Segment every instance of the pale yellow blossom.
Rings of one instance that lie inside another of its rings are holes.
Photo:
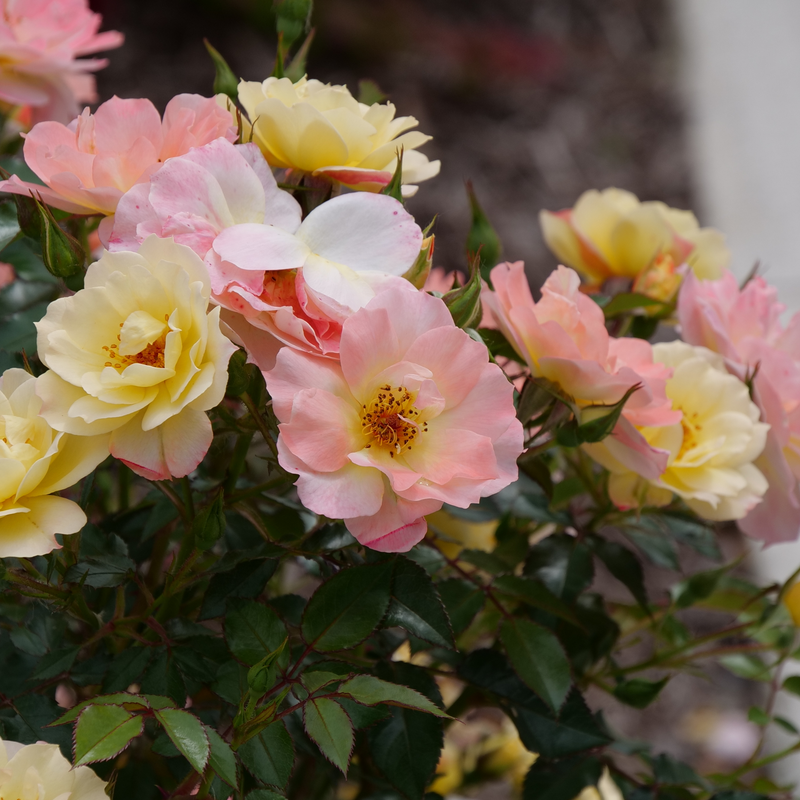
[[[676,266],[687,263],[699,278],[717,279],[730,261],[730,253],[720,232],[710,228],[701,228],[692,212],[672,208],[659,201],[640,202],[633,193],[610,187],[604,191],[590,190],[581,195],[573,208],[556,212],[540,211],[540,221],[544,237],[549,247],[561,262],[579,272],[592,285],[599,285],[610,278],[634,278],[651,266],[659,255],[669,255]]]
[[[753,463],[764,448],[769,426],[761,422],[759,409],[751,400],[747,385],[726,371],[723,358],[702,347],[696,347],[677,341],[653,346],[654,361],[674,369],[673,376],[666,382],[666,393],[675,408],[683,413],[681,421],[673,425],[654,428],[643,427],[638,429],[651,446],[669,452],[667,468],[657,480],[647,481],[624,467],[615,455],[617,444],[612,436],[597,444],[583,445],[591,456],[610,471],[609,494],[618,507],[628,508],[643,505],[666,505],[676,494],[701,517],[711,520],[740,520],[760,501],[767,489],[767,480]]]
[[[239,99],[252,123],[252,140],[258,145],[271,166],[291,169],[326,177],[343,184],[366,191],[378,191],[389,182],[396,168],[398,150],[403,147],[403,193],[407,196],[416,192],[416,183],[435,176],[439,172],[440,161],[431,161],[416,149],[432,138],[413,129],[418,123],[414,117],[395,117],[395,106],[390,103],[363,104],[357,101],[345,86],[326,84],[303,77],[294,84],[290,79],[270,77],[261,83],[242,81],[239,85]]]
[[[26,745],[0,739],[0,797],[4,800],[109,800],[105,790],[107,784],[103,781],[87,766],[81,766],[73,769],[71,763],[62,755],[59,746],[42,742]]]
[[[39,413],[42,403],[35,393],[36,379],[22,369],[9,369],[0,378],[0,557],[29,557],[45,554],[59,547],[53,534],[76,534],[86,523],[86,515],[74,501],[53,494],[71,486],[88,474],[108,456],[108,436],[77,437],[54,430]]]
[[[78,435],[110,434],[110,452],[146,478],[159,480],[184,476],[200,463],[212,440],[211,424],[205,412],[222,401],[227,383],[227,363],[235,348],[220,330],[219,307],[209,310],[210,282],[205,264],[190,248],[151,235],[136,252],[109,252],[87,269],[84,290],[51,303],[44,318],[38,324],[37,354],[50,370],[37,380],[37,394],[43,399],[42,414],[55,429]]]

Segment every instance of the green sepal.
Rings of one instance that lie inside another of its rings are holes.
[[[224,512],[224,492],[221,487],[213,501],[195,516],[192,527],[196,545],[199,550],[208,550],[224,535],[226,528],[226,522]]]
[[[214,94],[223,94],[227,96],[235,102],[238,100],[238,86],[239,82],[228,64],[222,55],[209,43],[208,39],[203,39],[205,46],[214,64],[216,72],[213,87]]]
[[[456,325],[461,328],[476,328],[480,323],[482,314],[481,301],[482,282],[479,257],[475,255],[470,261],[470,277],[464,286],[452,289],[443,295],[442,299],[447,306]]]

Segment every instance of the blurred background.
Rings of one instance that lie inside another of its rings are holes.
[[[538,210],[570,207],[585,189],[614,186],[696,212],[702,224],[723,229],[734,253],[733,271],[743,277],[758,259],[790,308],[800,308],[800,278],[795,234],[800,224],[800,103],[792,95],[800,81],[800,5],[793,0],[603,0],[317,0],[312,22],[318,31],[308,62],[308,76],[357,89],[360,79],[373,79],[403,115],[414,115],[432,139],[423,152],[442,161],[441,176],[425,183],[407,206],[423,227],[437,214],[435,263],[448,269],[465,269],[464,244],[471,219],[463,183],[469,179],[502,240],[506,260],[524,260],[535,286],[556,266],[543,241],[537,221]],[[91,0],[109,28],[124,31],[127,41],[98,75],[99,96],[149,97],[160,109],[180,91],[210,95],[214,71],[201,41],[205,36],[223,54],[239,77],[262,81],[272,70],[276,48],[270,0]],[[759,734],[746,712],[755,699],[742,681],[721,668],[713,673],[713,685],[686,675],[669,685],[646,715],[632,713],[600,694],[591,698],[595,707],[605,707],[609,722],[633,738],[641,737],[703,771],[729,771],[748,756]],[[780,580],[800,562],[797,545],[783,545],[755,558],[760,581]],[[784,766],[778,778],[800,780],[799,764]],[[729,554],[746,545],[733,535],[727,543]],[[703,632],[703,618],[689,620],[695,633]]]

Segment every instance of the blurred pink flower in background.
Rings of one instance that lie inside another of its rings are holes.
[[[674,424],[680,420],[680,412],[673,411],[665,392],[665,383],[672,373],[669,369],[653,362],[652,349],[648,342],[631,338],[613,339],[608,335],[602,310],[594,301],[580,292],[580,279],[577,273],[561,265],[552,273],[542,288],[542,298],[537,304],[533,300],[522,262],[498,264],[490,274],[495,291],[484,290],[483,301],[497,326],[527,363],[534,378],[543,378],[553,383],[581,409],[618,403],[631,387],[639,386],[626,403],[617,426],[607,442],[617,458],[637,474],[654,479],[666,468],[667,452],[650,446],[634,426],[660,426]]]
[[[52,120],[67,122],[78,112],[78,102],[95,102],[96,97],[94,76],[87,74],[106,66],[106,59],[77,59],[82,56],[119,47],[123,42],[124,36],[115,30],[97,33],[102,21],[100,15],[91,11],[86,0],[3,0],[0,21],[0,100],[12,105],[32,106],[33,121]]]
[[[777,291],[760,277],[753,278],[741,290],[730,271],[717,281],[701,280],[690,274],[686,276],[679,295],[678,314],[684,340],[696,345],[703,345],[726,358],[729,370],[742,379],[753,378],[753,398],[761,409],[762,419],[770,425],[766,448],[755,464],[766,476],[769,486],[764,500],[738,524],[749,536],[771,543],[794,540],[800,530],[800,405],[800,313],[794,315],[786,326],[779,320],[786,307],[777,301]]]
[[[343,322],[339,364],[285,348],[279,352],[276,367],[265,375],[280,424],[279,450],[282,467],[300,476],[296,485],[302,502],[316,513],[343,520],[360,543],[382,552],[405,552],[424,537],[427,527],[424,516],[440,509],[445,502],[463,508],[502,489],[517,478],[516,459],[523,449],[523,430],[515,415],[511,386],[498,367],[488,361],[488,350],[455,326],[444,302],[422,292],[405,292],[391,287]]]
[[[400,202],[383,195],[352,193],[331,199],[314,208],[301,223],[301,207],[289,193],[279,189],[268,165],[255,144],[235,145],[218,140],[169,162],[146,184],[137,185],[120,201],[109,243],[110,250],[135,250],[146,235],[171,236],[204,258],[211,276],[213,300],[230,311],[224,318],[243,342],[253,361],[263,369],[270,369],[282,343],[310,353],[337,357],[342,322],[368,302],[389,282],[398,280],[413,265],[422,245],[422,231]]]
[[[73,213],[114,215],[119,199],[135,184],[148,181],[166,160],[221,137],[233,142],[237,135],[232,116],[213,99],[190,94],[182,94],[173,98],[166,107],[163,120],[154,105],[148,99],[121,99],[116,96],[101,104],[93,115],[88,108],[68,125],[53,121],[38,123],[25,137],[23,153],[27,164],[46,186],[25,182],[14,176],[0,183],[0,190],[23,195],[37,194],[46,204]]]

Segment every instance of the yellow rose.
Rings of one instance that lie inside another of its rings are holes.
[[[603,773],[596,787],[586,787],[575,800],[623,800],[622,793],[613,780],[610,775],[608,769],[604,769]]]
[[[379,192],[390,180],[396,167],[398,149],[403,146],[403,194],[408,197],[416,191],[416,183],[435,176],[439,172],[440,161],[431,162],[416,149],[432,138],[417,131],[409,131],[419,123],[412,117],[394,118],[395,108],[391,103],[367,105],[357,101],[345,86],[325,84],[304,77],[294,84],[287,78],[270,77],[262,83],[242,81],[239,85],[239,99],[252,123],[252,137],[271,166],[298,170],[327,178],[357,189]]]
[[[0,557],[31,557],[45,554],[59,547],[53,534],[76,534],[86,523],[86,515],[75,502],[52,494],[73,485],[88,474],[108,456],[108,436],[76,437],[53,430],[39,414],[42,403],[35,393],[36,379],[22,369],[9,369],[0,378]]]
[[[428,788],[428,792],[435,792],[445,797],[460,787],[464,778],[461,750],[457,744],[450,739],[445,739],[436,771],[436,777]]]
[[[796,626],[800,627],[800,581],[790,587],[783,597],[783,602],[790,614]]]
[[[41,413],[54,429],[82,436],[110,433],[110,453],[147,479],[158,480],[185,476],[199,464],[212,442],[211,424],[205,412],[222,401],[227,383],[227,364],[236,347],[220,332],[219,307],[208,311],[210,284],[206,266],[191,249],[151,235],[137,252],[107,252],[87,269],[84,290],[51,303],[44,318],[38,324],[37,354],[50,371],[38,378],[36,391],[43,402]]]
[[[475,549],[490,552],[495,548],[496,542],[495,534],[499,524],[499,520],[492,520],[485,522],[472,522],[454,515],[445,510],[441,510],[425,517],[428,523],[428,535],[437,540],[437,546],[447,558],[456,558],[463,549]]]
[[[674,408],[683,412],[682,421],[670,426],[638,429],[650,445],[670,452],[667,469],[657,480],[648,482],[626,469],[614,455],[616,444],[612,436],[599,443],[584,446],[591,456],[610,471],[609,492],[613,501],[620,507],[627,508],[643,505],[666,505],[676,493],[702,518],[719,521],[741,519],[760,501],[767,489],[767,482],[763,475],[752,463],[764,449],[768,425],[761,422],[759,408],[751,401],[746,384],[726,371],[723,359],[705,348],[677,341],[653,346],[653,360],[674,369],[673,376],[666,382],[666,393]]]
[[[557,212],[540,211],[540,222],[546,243],[560,261],[582,274],[591,285],[599,285],[608,279],[616,277],[633,279],[651,266],[659,255],[669,255],[676,266],[687,263],[701,279],[718,279],[730,260],[730,253],[725,245],[723,235],[714,229],[700,228],[696,217],[689,211],[673,209],[660,202],[641,202],[632,193],[614,188],[601,191],[590,190],[581,195],[573,208]]]
[[[107,785],[89,767],[81,766],[73,769],[71,764],[61,753],[58,745],[42,743],[26,745],[0,739],[0,797],[9,800],[92,800],[109,800],[105,790]]]

